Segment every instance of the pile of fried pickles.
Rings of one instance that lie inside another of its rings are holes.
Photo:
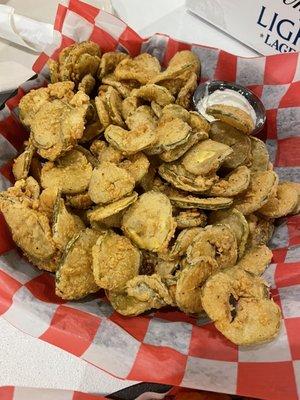
[[[235,344],[246,345],[268,341],[276,336],[280,328],[281,315],[280,308],[270,297],[267,283],[260,277],[270,262],[273,254],[266,245],[273,234],[274,219],[300,212],[300,184],[289,182],[280,183],[270,161],[265,144],[252,135],[254,123],[246,112],[232,106],[220,105],[211,106],[205,111],[216,119],[210,123],[192,108],[192,99],[200,74],[200,61],[194,53],[186,50],[177,52],[164,70],[157,58],[145,53],[133,58],[121,52],[102,53],[98,44],[88,41],[66,47],[59,55],[58,60],[48,62],[52,84],[29,92],[19,102],[19,118],[30,133],[23,152],[14,160],[13,171],[16,180],[15,185],[0,194],[0,207],[16,244],[30,261],[39,268],[56,274],[56,295],[68,300],[80,299],[103,288],[114,310],[125,316],[132,316],[167,306],[177,307],[187,314],[198,317],[206,314],[222,334]]]

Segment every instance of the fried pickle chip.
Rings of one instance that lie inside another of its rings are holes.
[[[278,335],[281,324],[281,312],[279,306],[272,300],[267,299],[253,300],[241,298],[238,303],[235,309],[237,315],[233,322],[225,321],[217,321],[214,326],[228,339],[232,342],[238,345],[249,345],[267,342],[274,339]]]
[[[199,257],[204,256],[208,256],[214,258],[217,262],[220,268],[227,268],[235,265],[237,260],[237,241],[235,235],[228,226],[219,224],[220,225],[210,225],[202,229],[202,231],[196,236],[191,244],[188,248],[186,254],[186,260],[188,264],[193,265],[197,264]]]
[[[156,133],[152,130],[147,127],[148,126],[139,128],[141,129],[128,131],[118,126],[114,125],[109,125],[106,129],[104,134],[106,139],[110,144],[121,152],[125,155],[132,155],[150,147],[156,143],[157,137]]]
[[[114,71],[115,76],[119,80],[133,80],[138,82],[143,85],[147,84],[152,78],[160,72],[161,68],[159,61],[154,57],[147,53],[143,53],[132,59],[128,58],[124,59],[120,62],[119,62]]]
[[[48,217],[49,221],[52,221],[53,215],[54,205],[56,201],[59,190],[58,188],[54,187],[49,187],[49,188],[42,190],[42,191],[39,197],[39,205],[38,210],[45,214]]]
[[[149,106],[144,105],[136,108],[130,115],[126,120],[126,124],[130,130],[137,130],[146,128],[150,130],[154,130],[156,128],[157,124],[155,117],[152,110]]]
[[[56,285],[55,292],[57,296],[67,300],[74,300],[83,298],[89,294],[97,292],[99,288],[95,282],[92,267],[92,249],[96,242],[100,234],[101,233],[89,228],[87,228],[74,236],[67,245],[57,271],[56,274]]]
[[[194,132],[203,131],[207,133],[210,132],[210,123],[196,111],[190,111],[189,114],[190,114],[190,118],[189,123]]]
[[[151,108],[156,117],[159,118],[162,116],[162,107],[154,101],[151,101]]]
[[[297,203],[294,209],[293,209],[291,214],[299,214],[300,212],[300,183],[294,182],[289,182],[289,183],[297,193],[298,194],[298,198]]]
[[[56,246],[59,250],[63,250],[69,241],[71,240],[73,236],[78,234],[81,230],[85,228],[85,224],[83,222],[77,215],[72,214],[66,209],[64,201],[58,192],[57,198],[54,205],[53,213],[52,226],[52,230],[53,240]]]
[[[90,101],[90,98],[85,93],[81,91],[77,91],[74,96],[70,99],[69,104],[73,107],[80,108],[78,107],[86,106],[87,110],[86,118],[87,118],[88,110],[90,110],[91,109],[91,104],[93,104],[93,101]],[[92,108],[93,108],[92,112],[94,113],[94,105]]]
[[[151,308],[159,308],[163,306],[161,302],[155,304],[155,307],[149,302],[142,302],[131,296],[129,296],[125,293],[123,293],[112,291],[106,291],[106,295],[113,308],[120,314],[124,316],[135,316],[143,313],[146,311],[151,310]]]
[[[59,66],[57,61],[50,59],[49,59],[47,63],[47,64],[49,68],[50,77],[51,83],[52,84],[59,82],[60,77],[59,76]]]
[[[176,161],[177,160],[182,156],[191,148],[200,141],[203,140],[208,139],[208,136],[209,137],[207,133],[203,131],[199,131],[195,132],[191,132],[186,142],[180,145],[177,145],[175,148],[166,150],[159,154],[159,156],[163,161],[168,162]]]
[[[106,162],[102,162],[99,166],[93,170],[89,184],[88,191],[89,195],[93,202],[97,204],[99,203],[104,204],[112,202],[117,200],[131,193],[134,187],[135,183],[134,179],[125,169],[121,168],[116,165],[112,163]]]
[[[233,106],[221,104],[216,104],[211,106],[206,109],[207,114],[211,115],[215,118],[221,121],[230,125],[246,134],[250,134],[254,129],[255,125],[251,117],[248,113],[241,109]]]
[[[183,122],[190,123],[190,115],[188,111],[184,108],[181,106],[177,104],[170,104],[165,106],[164,106],[161,111],[160,122],[162,124],[166,123],[175,119],[181,119]]]
[[[78,61],[74,64],[72,78],[75,82],[80,82],[78,86],[79,90],[84,86],[82,85],[86,86],[86,77],[89,77],[89,82],[90,80],[89,86],[91,85],[92,87],[90,91],[92,90],[94,86],[95,80],[94,76],[95,76],[98,69],[99,64],[100,60],[98,56],[96,56],[88,54],[82,54],[78,59]],[[91,83],[91,79],[92,81],[92,86]]]
[[[31,164],[32,159],[35,152],[35,148],[34,147],[30,142],[26,147],[23,153],[20,154],[14,161],[13,168],[12,166],[12,171],[16,180],[24,179],[27,178]]]
[[[249,250],[245,253],[238,263],[237,266],[248,272],[258,276],[263,274],[263,273],[271,261],[273,255],[271,250],[265,245],[260,245]]]
[[[43,188],[55,187],[60,189],[62,193],[71,194],[83,193],[88,187],[92,174],[92,167],[85,156],[79,150],[71,150],[63,156],[58,159],[54,162],[48,162],[42,167],[41,176],[41,184]]]
[[[227,156],[223,163],[223,166],[230,169],[234,169],[241,165],[244,165],[248,163],[251,153],[251,139],[239,130],[221,121],[215,121],[211,123],[210,139],[230,146],[233,151],[230,155]]]
[[[293,212],[298,202],[298,194],[292,183],[287,182],[283,182],[278,184],[277,191],[274,195],[270,197],[268,201],[264,206],[259,209],[259,213],[268,218],[279,218],[287,215]]]
[[[197,208],[207,210],[215,210],[219,209],[228,208],[232,203],[232,199],[219,197],[217,198],[201,198],[176,191],[170,191],[168,194],[169,200],[170,198],[172,204],[179,208],[189,209],[193,208]]]
[[[49,260],[54,254],[56,250],[52,237],[49,221],[46,215],[39,211],[31,209],[25,202],[21,202],[16,198],[3,196],[0,200],[0,207],[6,222],[10,229],[14,242],[25,252],[29,259],[36,259],[42,261]]]
[[[103,83],[99,86],[98,91],[98,96],[103,99],[105,98],[106,92],[108,89],[110,85],[104,84]]]
[[[85,193],[81,193],[72,195],[66,195],[66,205],[71,207],[74,208],[83,210],[88,209],[93,205],[93,203],[88,193],[89,192],[83,192]]]
[[[141,180],[139,184],[144,191],[146,192],[152,190],[153,190],[155,180],[158,178],[156,168],[150,163],[148,170],[144,177]]]
[[[244,192],[248,187],[250,183],[250,170],[245,166],[239,166],[230,173],[224,178],[219,180],[218,182],[209,189],[208,194],[212,196],[234,197]]]
[[[68,150],[70,150],[82,136],[84,131],[85,117],[87,111],[89,98],[83,92],[77,92],[82,94],[82,104],[74,106],[61,100],[56,100],[43,104],[32,118],[31,125],[31,136],[33,144],[37,149],[37,152],[44,158],[53,161]]]
[[[94,99],[90,99],[88,106],[87,112],[86,115],[86,120],[87,124],[98,121],[99,123],[99,119],[98,116]]]
[[[125,98],[122,103],[122,116],[125,121],[131,114],[133,114],[136,109],[141,105],[140,103],[140,99],[134,96],[128,96],[130,97]]]
[[[178,52],[172,57],[166,70],[156,75],[151,81],[151,83],[155,83],[166,87],[174,95],[178,94],[193,73],[197,76],[200,74],[200,62],[198,57],[192,52],[187,50],[182,51]]]
[[[128,173],[134,177],[135,183],[139,183],[147,173],[150,163],[148,159],[144,153],[136,153],[136,154],[126,159],[119,164],[120,167],[125,169]]]
[[[166,194],[166,188],[168,187],[168,183],[164,182],[159,176],[155,176],[153,181],[151,190],[159,191]]]
[[[27,196],[33,199],[34,200],[38,199],[40,194],[40,187],[37,181],[31,176],[30,176],[23,180],[17,181],[16,180],[15,187],[19,181],[21,183],[20,185],[21,189],[25,196]],[[23,185],[21,182],[24,182],[24,187]]]
[[[183,50],[178,52],[170,59],[167,70],[169,69],[169,70],[179,65],[184,65],[188,63],[191,65],[190,70],[186,73],[187,77],[189,76],[191,72],[193,72],[198,75],[200,74],[201,68],[200,60],[196,54],[189,50]]]
[[[114,215],[119,213],[124,210],[130,205],[136,201],[138,197],[138,193],[134,192],[133,193],[129,195],[118,200],[103,206],[104,205],[99,205],[88,211],[87,215],[89,220],[92,222],[101,222],[106,219],[113,216]]]
[[[198,143],[189,150],[184,156],[182,160],[182,164],[188,172],[197,175],[206,175],[210,173],[215,172],[226,158],[228,156],[232,153],[232,149],[228,146],[221,143],[216,142],[210,139],[208,139]]]
[[[53,84],[49,84],[47,87],[43,87],[38,89],[32,89],[31,91],[21,98],[19,105],[19,116],[22,123],[27,127],[31,127],[32,120],[35,116],[38,110],[45,104],[57,99],[67,102],[71,100],[74,95],[73,88],[74,90],[74,83],[70,81],[66,82],[61,82]]]
[[[189,139],[192,133],[191,128],[186,122],[179,118],[175,118],[170,121],[159,123],[156,129],[157,140],[155,144],[147,153],[154,154],[158,154],[164,151],[175,149],[179,146],[185,145]]]
[[[167,196],[159,192],[149,191],[149,192],[142,194],[138,199],[124,214],[122,228],[125,234],[142,249],[153,251],[163,251],[167,246],[174,233],[176,225],[172,216],[172,206]]]
[[[186,82],[187,78],[192,72],[193,65],[189,62],[184,63],[176,65],[171,68],[168,68],[164,71],[152,78],[149,83],[159,85],[164,87],[174,96],[179,93],[180,89],[183,87],[185,82]]]
[[[57,250],[52,257],[46,260],[42,260],[34,258],[26,253],[27,252],[24,252],[24,256],[34,265],[41,270],[53,273],[55,273],[58,267],[58,264],[61,257],[61,252]]]
[[[269,169],[269,156],[265,143],[256,137],[250,136],[251,146],[251,164],[250,168],[251,172],[265,171]]]
[[[114,88],[122,98],[126,98],[130,96],[131,90],[128,86],[116,80],[116,78],[112,75],[108,75],[108,76],[103,78],[102,80],[102,84],[104,84],[108,86],[107,89],[110,87]]]
[[[80,82],[84,76],[90,74],[95,77],[99,66],[101,53],[99,46],[95,43],[90,41],[85,41],[80,43],[76,43],[72,45],[67,47],[60,53],[58,61],[58,69],[59,81],[73,80],[76,84]]]
[[[78,90],[80,90],[87,94],[88,95],[90,95],[93,90],[96,83],[96,81],[94,77],[90,73],[86,75],[82,78],[82,79],[78,86]]]
[[[125,124],[123,120],[121,112],[122,108],[122,100],[117,90],[110,86],[107,91],[106,94],[106,102],[109,115],[112,124],[114,124],[120,126],[125,127]]]
[[[246,216],[249,228],[249,234],[246,248],[250,249],[256,247],[260,245],[267,244],[271,238],[273,234],[274,228],[273,220],[269,219],[265,219],[258,215],[254,214],[250,214]]]
[[[99,159],[100,158],[99,155],[108,147],[107,143],[103,140],[98,139],[94,139],[89,148],[91,153],[95,157]]]
[[[280,327],[281,312],[279,308],[273,301],[268,298],[268,291],[264,281],[260,278],[250,274],[245,271],[231,268],[217,273],[208,279],[202,288],[201,293],[201,299],[203,308],[208,315],[214,322],[216,328],[231,341],[238,345],[245,345],[256,344],[268,341],[272,339],[278,334]],[[232,298],[236,299],[234,308],[231,303]]]
[[[175,221],[178,229],[182,229],[195,227],[200,226],[202,227],[206,225],[207,218],[205,213],[202,211],[195,209],[191,209],[184,211],[180,211],[175,217]]]
[[[124,158],[125,157],[121,152],[110,145],[108,145],[105,141],[99,140],[95,140],[92,144],[90,148],[91,153],[101,162],[109,162],[117,164],[121,162]]]
[[[119,212],[107,217],[103,219],[99,222],[94,221],[96,222],[91,221],[91,226],[98,230],[101,229],[103,230],[104,229],[121,228],[123,215],[125,210],[123,210]]]
[[[204,256],[199,258],[197,264],[185,268],[180,272],[176,287],[175,297],[176,303],[180,310],[188,314],[200,314],[203,310],[201,299],[201,288],[205,281],[214,273],[219,269],[217,262],[211,257]]]
[[[107,52],[102,55],[100,62],[98,73],[98,77],[101,79],[107,75],[113,72],[119,63],[125,59],[129,59],[129,55],[121,52]]]
[[[58,62],[60,63],[64,63],[67,59],[67,58],[75,47],[76,44],[74,43],[75,44],[66,47],[61,51],[58,58]]]
[[[154,273],[158,274],[166,285],[168,287],[171,285],[176,284],[178,272],[180,268],[180,264],[178,259],[172,259],[174,260],[169,259],[168,254],[166,258],[166,259],[158,257],[157,256],[156,261],[154,264],[154,270],[151,274],[151,275]]]
[[[159,174],[163,178],[173,186],[178,189],[189,192],[201,193],[205,192],[212,187],[212,186],[219,178],[215,175],[205,177],[201,176],[196,176],[188,172],[181,164],[171,163],[165,163],[160,165],[158,169]]]
[[[169,253],[169,257],[172,259],[175,259],[184,255],[185,255],[187,249],[194,239],[198,234],[198,233],[202,232],[202,228],[196,227],[194,228],[183,229],[178,235],[175,242],[172,247]]]
[[[272,171],[260,171],[251,174],[250,183],[247,190],[244,194],[240,196],[235,198],[234,203],[234,207],[245,215],[255,212],[268,202],[268,201],[276,191],[278,183],[278,177],[276,173]]]
[[[193,94],[197,87],[197,77],[196,73],[191,73],[190,77],[189,78],[179,92],[176,100],[176,104],[177,104],[185,108],[185,109],[189,109],[191,104],[191,101]]]
[[[134,89],[131,94],[131,96],[135,96],[135,97],[143,99],[150,102],[155,101],[158,105],[163,106],[165,106],[171,103],[174,103],[174,98],[171,94],[165,87],[154,84],[147,84],[143,86],[142,86],[138,89]]]
[[[209,224],[218,224],[227,225],[234,233],[237,239],[238,253],[240,259],[244,254],[249,233],[249,228],[248,223],[243,214],[239,211],[234,208],[231,208],[227,210],[220,210],[212,212],[209,216]]]
[[[119,235],[111,231],[109,231],[99,237],[92,250],[93,262],[93,272],[95,281],[99,287],[110,290],[123,291],[125,288],[128,281],[138,275],[141,259],[141,255],[138,249],[132,244],[128,238]]]
[[[140,301],[147,302],[154,306],[150,308],[159,308],[155,305],[163,306],[169,304],[173,304],[173,301],[170,295],[166,286],[162,281],[161,277],[157,273],[150,276],[146,275],[139,275],[128,281],[126,285],[126,290],[129,296],[133,297]]]
[[[101,125],[105,128],[106,128],[111,124],[111,120],[107,105],[106,100],[107,99],[102,98],[99,96],[95,98],[95,104],[98,115]]]
[[[36,209],[38,204],[38,200],[40,193],[40,188],[38,183],[33,177],[29,176],[28,178],[19,180],[15,182],[14,186],[10,187],[5,191],[0,193],[0,202],[2,198],[9,198],[13,200],[18,200],[24,203],[32,208]]]

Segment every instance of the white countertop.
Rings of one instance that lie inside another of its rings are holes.
[[[0,318],[0,386],[6,385],[68,389],[107,394],[135,383],[116,379],[93,366],[68,353],[49,344],[27,336]],[[147,36],[157,32],[166,33],[175,38],[195,43],[222,48],[230,52],[244,56],[252,56],[256,53],[185,11],[184,0],[113,0],[113,4],[117,12],[129,25],[143,36]],[[19,63],[15,67],[22,71],[24,81],[32,75],[31,67],[37,55],[0,39],[0,75],[11,73],[11,62]],[[45,22],[53,23],[58,0],[0,0],[0,4],[6,4],[15,8],[16,13]],[[99,5],[101,0],[87,1]]]

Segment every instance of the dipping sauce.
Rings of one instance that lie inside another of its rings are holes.
[[[256,125],[257,119],[256,114],[253,108],[247,99],[241,94],[237,91],[229,89],[220,90],[218,89],[213,92],[213,93],[205,95],[197,104],[196,107],[199,113],[200,113],[210,122],[217,120],[212,116],[207,114],[206,111],[207,108],[214,105],[219,104],[236,107],[244,111],[250,115],[255,125]]]

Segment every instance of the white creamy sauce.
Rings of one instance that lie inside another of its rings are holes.
[[[243,95],[236,91],[229,89],[223,90],[215,90],[212,94],[204,96],[197,104],[197,108],[198,112],[202,114],[209,122],[215,121],[214,117],[206,113],[207,108],[216,104],[221,104],[236,107],[244,111],[250,115],[255,125],[256,123],[256,114],[253,108],[248,101]]]

